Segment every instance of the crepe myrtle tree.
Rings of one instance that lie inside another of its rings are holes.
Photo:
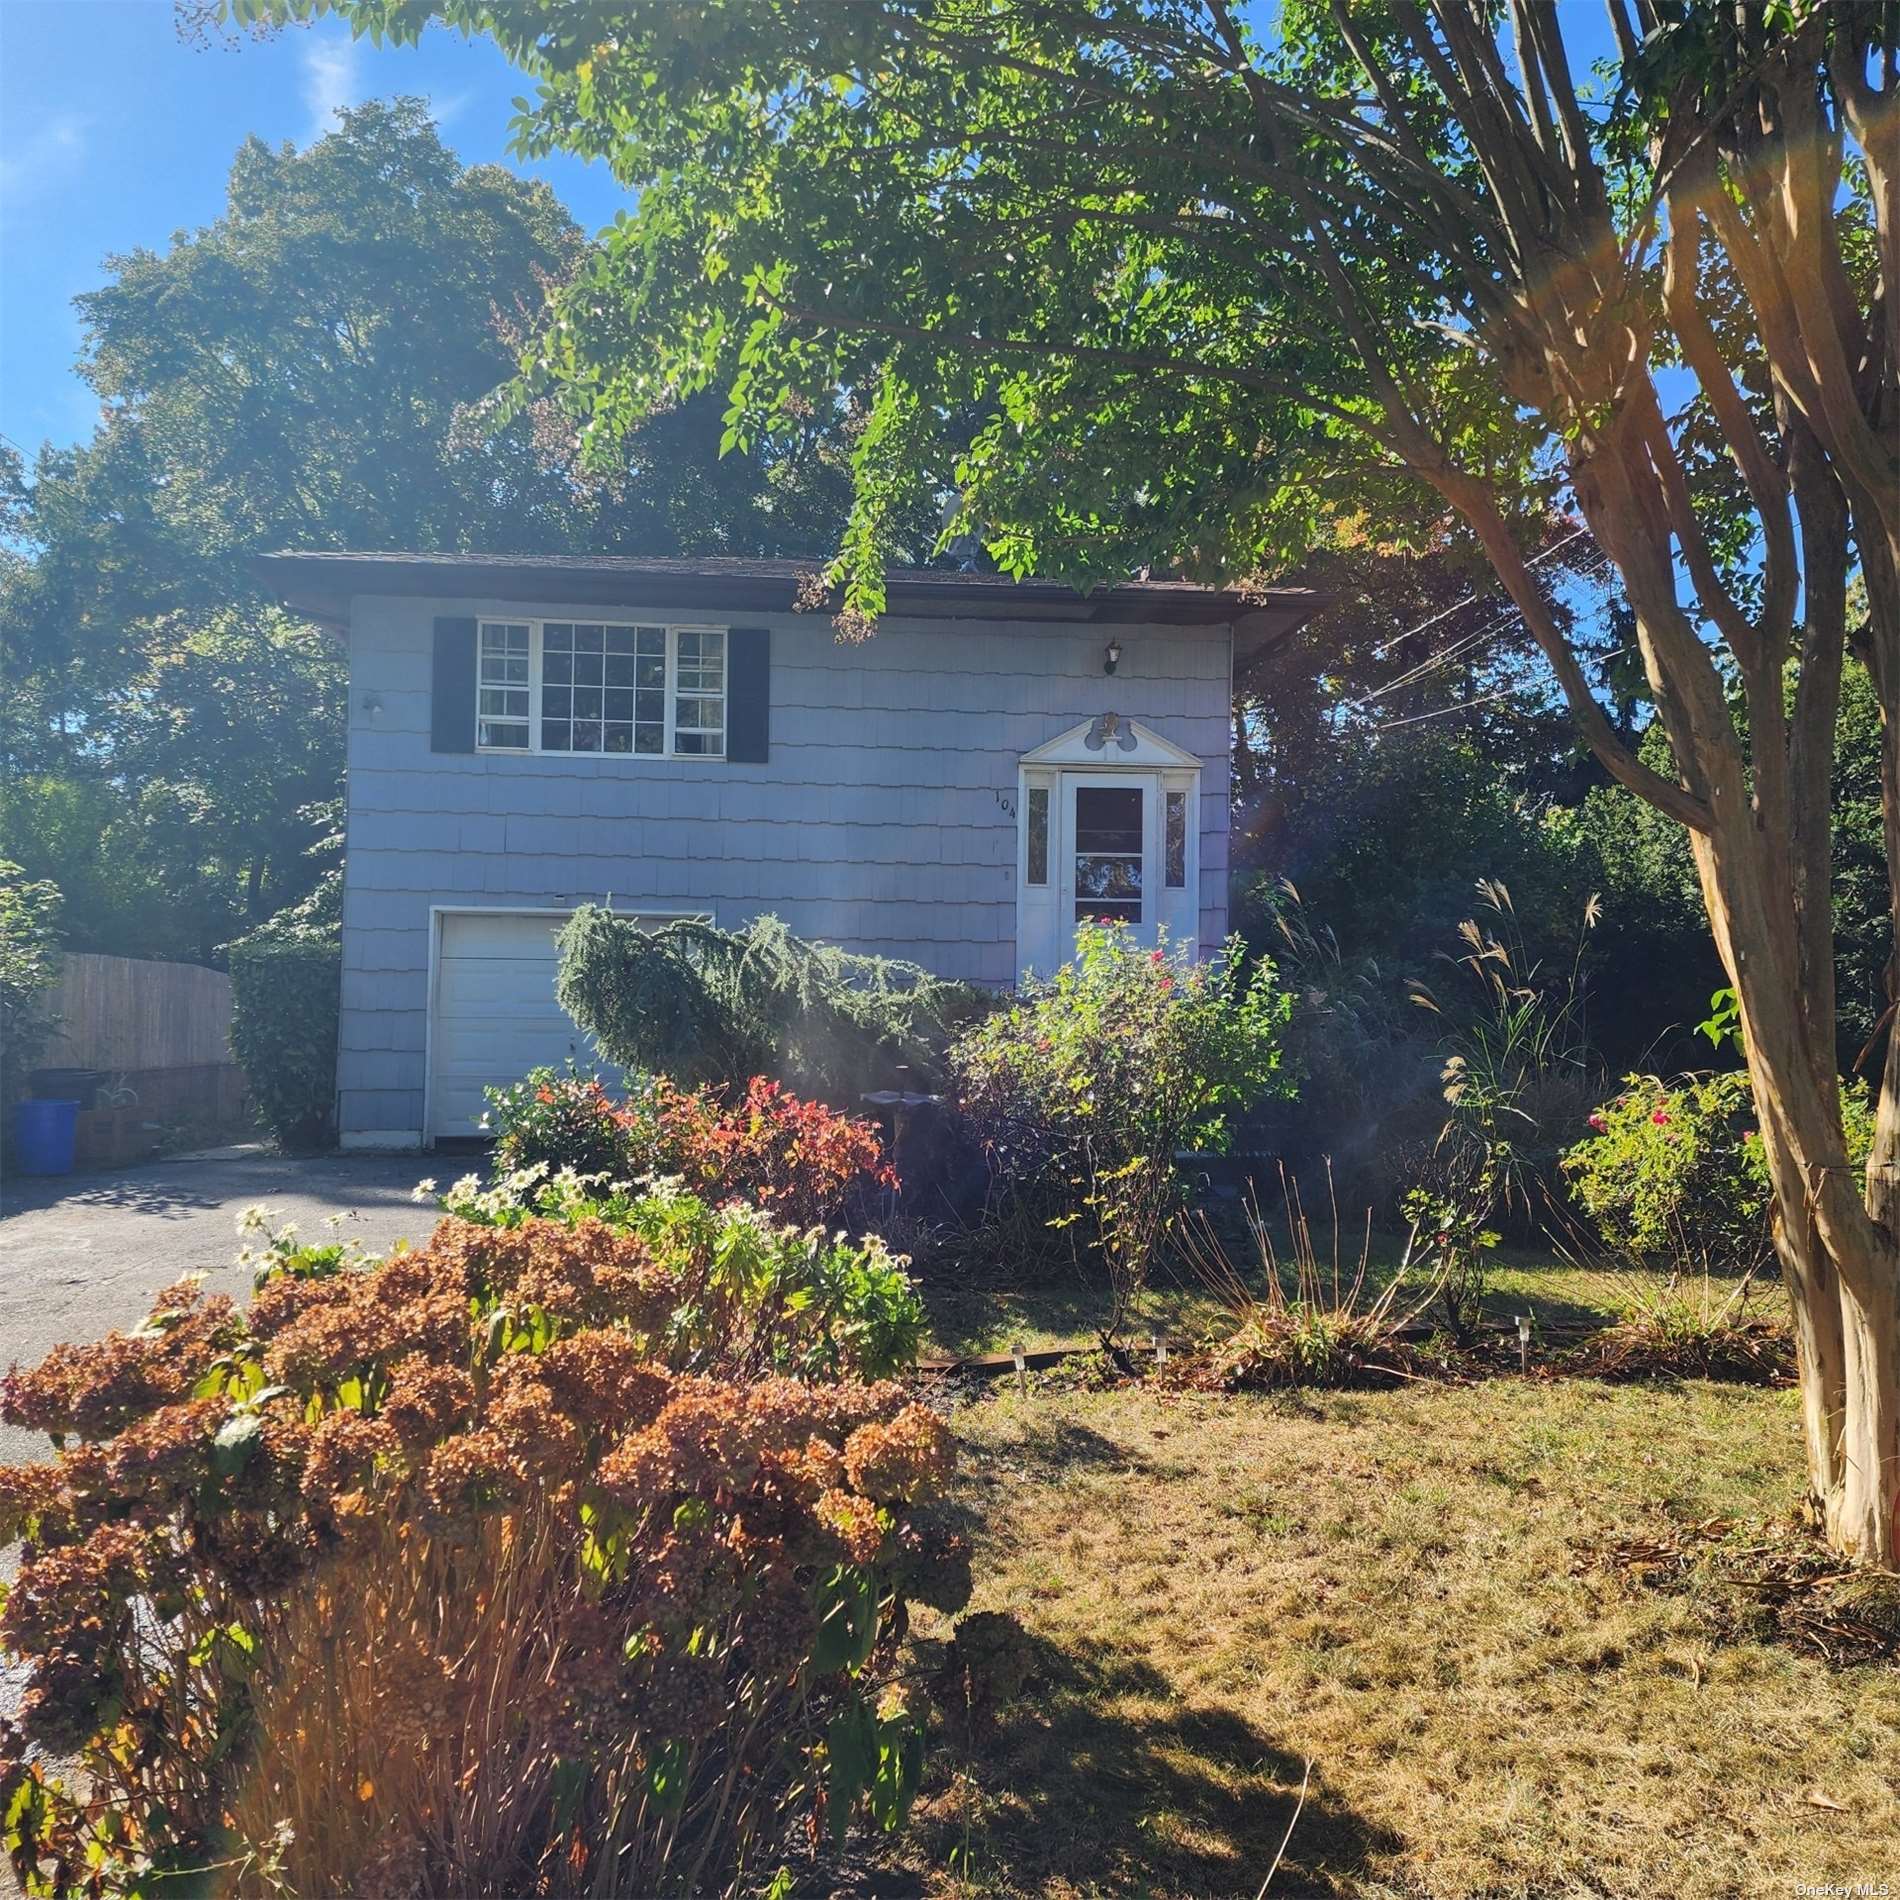
[[[490,36],[540,82],[517,125],[520,150],[601,157],[635,195],[525,356],[519,400],[558,392],[602,454],[643,416],[713,383],[728,390],[730,440],[756,441],[846,387],[867,404],[855,451],[856,506],[827,581],[842,594],[841,630],[863,630],[878,611],[890,521],[932,487],[955,495],[948,533],[979,533],[1002,568],[1097,580],[1154,564],[1208,578],[1274,572],[1347,519],[1420,543],[1448,520],[1484,553],[1608,773],[1687,829],[1718,950],[1736,987],[1798,1332],[1811,1486],[1832,1542],[1870,1564],[1900,1560],[1900,1035],[1888,1038],[1875,1143],[1863,1177],[1846,1162],[1837,1096],[1827,780],[1845,643],[1865,652],[1884,717],[1882,781],[1889,880],[1900,889],[1900,129],[1892,0],[1606,0],[1612,57],[1595,73],[1569,44],[1581,11],[1558,0],[1283,0],[1269,39],[1233,0],[396,0],[225,0],[246,21],[339,12],[357,31],[412,39],[431,19]],[[1618,734],[1529,559],[1559,510],[1578,516],[1615,567],[1671,757],[1660,771]],[[1850,628],[1847,584],[1859,571],[1868,611]]]

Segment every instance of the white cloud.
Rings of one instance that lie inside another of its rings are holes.
[[[364,96],[360,44],[345,33],[312,36],[303,50],[304,99],[311,116],[310,136],[315,139],[335,129],[335,113],[360,102]]]
[[[85,160],[90,119],[76,114],[60,114],[42,121],[25,137],[0,152],[0,196],[12,201],[35,189],[76,172]]]

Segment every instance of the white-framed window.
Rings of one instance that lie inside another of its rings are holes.
[[[678,757],[724,757],[726,723],[727,645],[725,628],[549,618],[525,621],[482,620],[478,638],[478,749]]]
[[[519,750],[530,745],[532,690],[530,680],[532,629],[524,623],[484,622],[480,630],[478,669],[478,744]]]

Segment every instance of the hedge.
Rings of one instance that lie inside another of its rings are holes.
[[[310,1148],[326,1145],[332,1136],[338,1039],[340,948],[334,943],[260,941],[232,945],[230,957],[234,1009],[231,1040],[267,1129],[285,1147]]]

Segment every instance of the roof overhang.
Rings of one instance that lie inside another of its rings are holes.
[[[724,612],[796,612],[809,597],[816,564],[768,560],[333,552],[283,552],[255,556],[254,569],[266,589],[296,612],[327,626],[347,632],[352,598],[363,596],[423,596],[635,609],[649,606]],[[1232,626],[1238,663],[1294,630],[1327,604],[1330,597],[1306,588],[1224,589],[1176,581],[1132,581],[1081,592],[1065,584],[951,570],[907,569],[886,576],[888,614],[971,620],[1032,619],[1117,625]]]

